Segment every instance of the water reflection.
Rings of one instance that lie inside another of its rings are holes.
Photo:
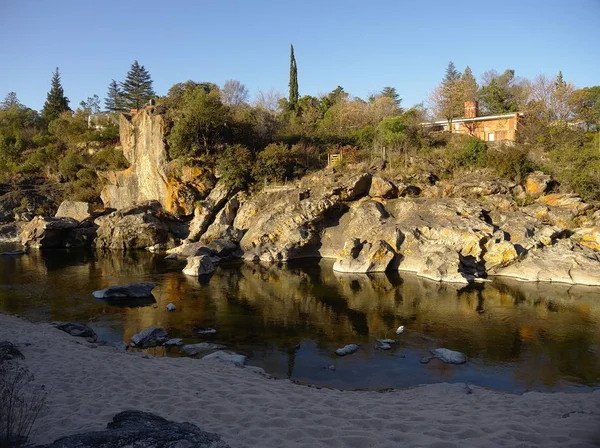
[[[209,281],[190,278],[181,274],[182,262],[167,261],[147,253],[99,255],[93,252],[59,251],[44,253],[35,250],[26,256],[0,258],[0,311],[23,315],[33,320],[76,320],[90,323],[104,340],[129,340],[132,335],[149,326],[162,326],[174,337],[181,337],[190,342],[209,340],[224,343],[236,351],[249,355],[251,364],[260,365],[276,376],[342,388],[370,388],[401,387],[436,381],[469,381],[476,384],[509,390],[563,390],[575,387],[597,387],[600,377],[600,302],[597,288],[496,281],[492,284],[463,286],[439,284],[412,276],[387,275],[343,275],[334,273],[329,262],[313,265],[301,264],[284,267],[245,264],[219,267]],[[111,285],[152,280],[158,284],[154,292],[156,304],[137,308],[113,306],[92,297],[91,292]],[[466,366],[449,366],[436,361],[422,366],[418,361],[427,349],[445,347],[464,352],[471,360]],[[400,342],[389,352],[375,351],[373,344],[375,338],[397,338]],[[360,351],[347,358],[336,358],[334,349],[349,343],[361,343]],[[201,336],[196,330],[207,327],[218,328],[218,334]],[[180,355],[177,349],[156,348],[154,354]],[[409,330],[400,337],[395,337],[394,328],[404,324]],[[165,308],[170,301],[176,305],[178,311],[171,313]]]

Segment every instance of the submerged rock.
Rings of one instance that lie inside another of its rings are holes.
[[[90,342],[95,342],[97,339],[97,335],[94,330],[85,324],[73,322],[53,322],[52,326],[71,335],[71,336],[78,337],[88,338]]]
[[[225,348],[224,345],[212,343],[203,342],[201,343],[191,344],[187,344],[182,347],[182,350],[189,355],[193,355],[203,351],[219,350]]]
[[[167,340],[164,345],[167,346],[177,346],[182,345],[182,339],[180,338],[172,338],[168,340]]]
[[[147,298],[152,297],[152,290],[156,287],[155,283],[146,282],[142,283],[136,283],[123,286],[113,286],[100,290],[95,291],[91,294],[97,299],[112,300],[120,300],[130,298]]]
[[[467,362],[467,357],[463,353],[451,350],[444,348],[438,348],[431,351],[431,356],[422,358],[420,363],[428,363],[431,359],[435,358],[449,364],[463,364]]]
[[[360,348],[357,344],[350,344],[336,350],[335,353],[339,356],[343,356],[351,354],[355,352]]]
[[[163,345],[168,339],[167,333],[163,328],[157,327],[151,327],[145,329],[131,337],[131,343],[138,348],[145,348]]]
[[[9,341],[0,341],[0,362],[5,361],[12,360],[16,358],[24,359],[24,355]]]
[[[105,431],[96,431],[64,437],[40,448],[73,448],[92,447],[115,448],[163,448],[167,447],[190,448],[230,448],[227,444],[221,440],[221,436],[200,430],[197,426],[190,423],[181,423],[169,421],[154,414],[139,411],[129,410],[115,415]]]
[[[219,361],[233,364],[238,367],[243,367],[246,361],[247,357],[243,355],[223,351],[220,350],[202,357],[202,360],[215,360]]]
[[[0,253],[0,256],[16,256],[23,255],[27,253],[25,250],[15,250],[11,251],[8,251]]]

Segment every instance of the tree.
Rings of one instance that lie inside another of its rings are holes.
[[[486,72],[482,75],[483,83],[478,95],[481,110],[486,114],[492,115],[509,113],[519,111],[525,106],[529,88],[524,81],[515,76],[515,71],[511,69],[507,69],[500,75],[494,70]]]
[[[126,76],[125,81],[121,82],[120,85],[122,92],[123,104],[126,109],[139,109],[156,95],[152,87],[153,82],[148,71],[135,60]]]
[[[588,87],[574,91],[571,97],[571,106],[574,112],[576,119],[584,123],[588,131],[592,129],[594,125],[598,128],[600,125],[600,86],[594,86],[592,87]]]
[[[297,106],[299,95],[298,89],[297,68],[294,52],[294,48],[291,44],[290,55],[290,65],[289,88],[289,105],[290,109],[295,110]]]
[[[477,81],[473,75],[471,68],[467,66],[464,71],[461,78],[463,94],[463,101],[476,101],[477,97],[478,89]]]
[[[394,87],[391,87],[387,86],[389,87],[384,87],[380,93],[380,96],[385,97],[391,98],[396,104],[399,108],[402,100]]]
[[[121,89],[118,83],[113,79],[110,84],[108,91],[107,96],[104,101],[105,105],[105,109],[111,112],[123,112],[127,110],[124,104],[124,101]]]
[[[61,82],[59,69],[57,67],[53,75],[51,83],[51,88],[47,95],[47,98],[42,110],[42,117],[48,122],[49,122],[59,117],[64,111],[70,111],[69,104],[69,99],[64,95],[64,91]]]
[[[4,99],[0,105],[0,110],[7,110],[14,106],[19,107],[17,108],[21,108],[25,107],[19,102],[17,95],[13,90],[6,95]]]
[[[454,64],[451,60],[447,67],[444,78],[438,87],[434,90],[430,96],[430,100],[433,108],[437,116],[448,120],[449,126],[451,126],[452,120],[464,114],[464,97],[463,86],[461,80],[461,74],[456,69]]]
[[[221,90],[221,96],[222,102],[226,105],[235,107],[240,106],[248,101],[249,94],[248,90],[245,85],[240,82],[241,81],[231,79],[226,81],[223,86]]]
[[[100,112],[100,98],[95,93],[93,96],[89,97],[85,100],[80,102],[81,108],[88,114],[96,114]]]

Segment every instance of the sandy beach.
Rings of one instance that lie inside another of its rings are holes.
[[[116,413],[131,409],[152,412],[170,420],[192,423],[207,431],[218,433],[232,447],[364,447],[430,446],[435,447],[540,446],[583,447],[600,445],[600,391],[581,393],[526,393],[521,395],[502,393],[474,387],[468,395],[464,384],[438,384],[385,392],[342,391],[301,386],[286,380],[273,380],[247,368],[241,368],[215,361],[205,361],[188,358],[144,357],[138,353],[120,352],[112,347],[91,344],[62,332],[46,324],[33,324],[16,317],[0,314],[0,341],[7,340],[15,344],[25,356],[24,362],[34,375],[36,383],[45,385],[48,392],[48,402],[38,421],[33,443],[46,443],[70,434],[103,429]]]

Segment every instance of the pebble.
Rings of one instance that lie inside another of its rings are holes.
[[[169,303],[166,307],[168,311],[175,311],[176,309],[176,308],[175,304],[171,303]]]

